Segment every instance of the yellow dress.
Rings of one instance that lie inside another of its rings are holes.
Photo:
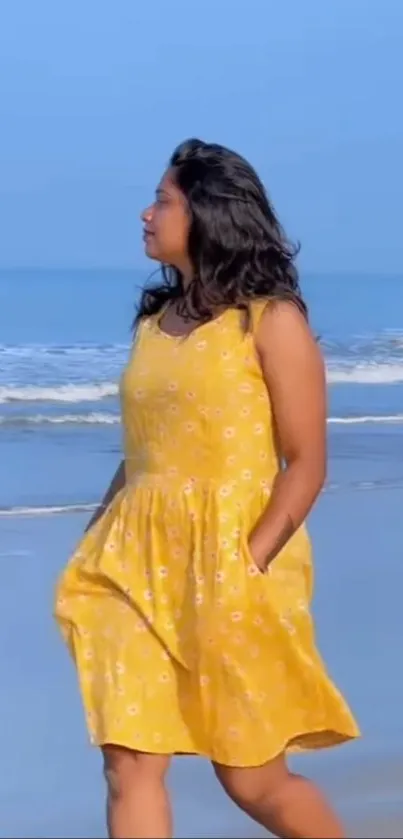
[[[358,728],[341,694],[330,680],[316,647],[309,607],[312,590],[311,548],[305,526],[298,530],[264,575],[258,571],[248,550],[248,534],[268,502],[278,466],[269,399],[254,348],[253,329],[244,333],[239,311],[230,308],[217,319],[203,325],[184,339],[163,333],[156,316],[142,321],[121,386],[126,482],[96,525],[87,533],[58,581],[55,614],[76,663],[91,741],[98,745],[112,743],[151,753],[195,753],[229,766],[258,766],[285,750],[312,749],[336,744],[358,735]],[[251,306],[254,327],[266,303],[260,300]]]

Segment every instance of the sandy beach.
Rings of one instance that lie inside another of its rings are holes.
[[[399,638],[403,638],[403,613],[400,606],[403,577],[399,536],[403,490],[326,492],[312,517],[311,527],[316,553],[316,586],[315,607],[320,645],[331,671],[346,694],[362,726],[363,736],[357,743],[293,761],[293,765],[319,780],[346,818],[351,837],[403,837],[403,732],[401,721],[403,686],[398,658]],[[0,788],[0,837],[98,837],[104,834],[104,793],[99,756],[88,744],[73,668],[58,635],[51,616],[54,580],[84,527],[88,515],[77,514],[45,517],[4,518],[0,521],[1,543],[2,599],[0,613],[0,663],[3,681],[0,708],[3,723],[3,750],[7,758]],[[175,760],[170,778],[176,817],[176,837],[253,836],[265,835],[225,799],[207,764],[195,758]]]

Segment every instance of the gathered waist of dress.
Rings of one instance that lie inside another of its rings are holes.
[[[164,472],[138,471],[131,473],[127,469],[126,484],[127,489],[139,487],[160,489],[170,492],[177,492],[187,494],[199,491],[203,492],[210,491],[218,493],[224,497],[237,491],[243,494],[250,492],[256,492],[259,488],[263,491],[268,491],[272,488],[276,475],[255,475],[246,469],[239,475],[221,473],[213,476],[195,476],[171,469]]]

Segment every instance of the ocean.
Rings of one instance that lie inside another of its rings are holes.
[[[0,613],[0,663],[3,681],[0,702],[5,760],[0,785],[0,836],[100,836],[103,822],[102,788],[96,756],[88,747],[72,668],[52,622],[52,593],[55,580],[121,458],[121,433],[117,392],[119,376],[128,356],[135,303],[146,275],[140,272],[117,270],[2,270],[0,274],[0,558],[4,593]],[[325,354],[329,392],[329,465],[327,485],[311,518],[317,572],[315,607],[322,646],[363,727],[363,741],[329,754],[306,758],[304,766],[322,779],[355,829],[353,836],[403,836],[403,731],[401,720],[403,693],[398,651],[403,628],[400,591],[403,584],[401,514],[403,507],[403,276],[329,275],[302,277],[302,287],[310,309],[310,319]],[[189,765],[184,759],[173,768],[172,781],[180,836],[260,835],[213,787],[208,770],[196,760]],[[200,783],[205,788],[207,807],[200,801]]]
[[[121,438],[117,392],[119,375],[126,362],[130,344],[130,326],[143,275],[124,271],[38,272],[0,272],[0,454],[4,469],[0,487],[0,516],[18,515],[24,510],[34,516],[88,509],[97,502],[119,456]],[[322,344],[327,362],[330,402],[329,411],[330,459],[329,490],[355,485],[358,490],[399,483],[403,480],[402,445],[403,413],[403,278],[327,276],[306,279],[302,285],[310,306],[312,324]]]

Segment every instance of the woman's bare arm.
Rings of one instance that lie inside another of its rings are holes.
[[[305,319],[293,303],[279,301],[267,307],[261,319],[256,336],[256,347],[271,400],[280,450],[286,466],[277,477],[269,504],[250,536],[250,550],[258,566],[265,569],[288,541],[307,516],[323,485],[326,474],[326,385],[324,365],[320,350]]]
[[[98,506],[85,529],[86,532],[97,522],[116,495],[123,487],[125,483],[125,465],[123,460],[122,460],[110,484],[106,493],[99,506]]]

